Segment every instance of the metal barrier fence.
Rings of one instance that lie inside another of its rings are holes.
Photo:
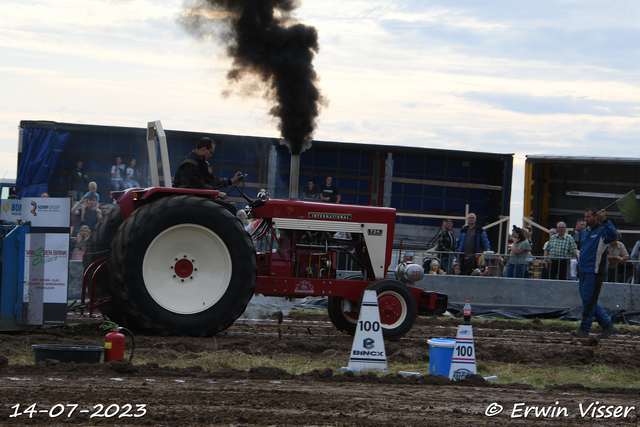
[[[577,258],[552,258],[541,256],[529,256],[526,266],[527,275],[523,278],[561,280],[577,280]],[[392,258],[391,269],[395,269],[396,264],[408,257],[412,259],[414,263],[423,265],[426,274],[430,269],[430,262],[434,259],[438,261],[440,269],[444,270],[446,274],[456,274],[454,266],[462,264],[463,254],[450,252],[426,251],[402,251],[394,249]],[[629,260],[615,265],[609,265],[605,275],[605,282],[615,283],[640,284],[640,261]],[[476,255],[480,272],[476,275],[505,277],[511,254],[477,253]]]

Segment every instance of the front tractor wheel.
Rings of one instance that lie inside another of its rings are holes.
[[[379,309],[384,338],[388,340],[395,341],[400,339],[410,331],[414,324],[417,317],[417,303],[413,294],[407,286],[397,280],[387,279],[382,279],[372,282],[367,288],[367,290],[375,290],[377,293]]]
[[[135,211],[123,224],[115,238],[109,254],[108,261],[113,296],[125,315],[127,323],[135,327],[167,335],[211,336],[229,327],[244,311],[252,296],[257,273],[254,250],[250,239],[240,222],[227,211],[210,200],[191,196],[173,196],[160,199]]]
[[[355,334],[356,327],[359,313],[359,308],[358,304],[345,299],[346,298],[329,296],[328,298],[327,305],[328,314],[331,322],[338,330],[351,335]]]
[[[329,317],[332,323],[338,330],[354,336],[359,314],[359,305],[342,297],[338,297],[328,296],[327,309]],[[364,280],[363,275],[353,275],[343,278],[346,280]]]
[[[366,289],[377,291],[378,306],[384,339],[394,341],[398,340],[410,331],[417,317],[417,303],[412,292],[403,283],[390,279],[381,279],[371,283]],[[328,297],[328,313],[331,321],[338,330],[354,335],[356,330],[362,298],[359,303],[348,301],[341,297]],[[361,276],[358,280],[362,280]]]

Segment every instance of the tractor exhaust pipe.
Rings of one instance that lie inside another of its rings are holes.
[[[289,192],[289,199],[298,199],[299,185],[299,176],[300,154],[295,154],[297,155],[292,154],[291,157],[290,175]]]

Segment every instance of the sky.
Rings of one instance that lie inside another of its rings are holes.
[[[293,16],[318,30],[320,47],[313,63],[320,78],[319,85],[326,102],[321,111],[314,136],[316,140],[382,144],[515,154],[511,212],[515,225],[522,216],[525,157],[533,154],[640,158],[639,132],[640,128],[640,1],[620,0],[613,3],[584,0],[520,2],[507,1],[381,0],[302,0]],[[178,24],[186,7],[182,0],[3,0],[0,24],[0,177],[15,178],[19,120],[39,120],[102,125],[145,127],[148,121],[161,120],[165,129],[279,137],[276,121],[268,113],[271,105],[258,91],[250,92],[229,84],[224,76],[231,64],[222,47],[210,38],[195,39]]]

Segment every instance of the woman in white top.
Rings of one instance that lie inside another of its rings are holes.
[[[138,183],[139,172],[136,166],[137,162],[136,159],[131,159],[130,164],[126,169],[126,176],[125,185],[129,188],[139,188],[140,186],[139,181]]]

